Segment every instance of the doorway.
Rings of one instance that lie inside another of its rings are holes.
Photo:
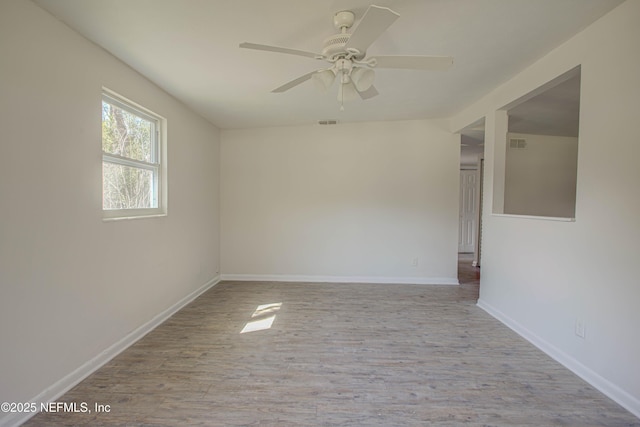
[[[480,256],[482,229],[482,191],[485,127],[485,119],[483,118],[461,130],[460,175],[460,184],[459,195],[460,199],[458,257],[458,278],[460,284],[471,284],[479,287],[480,277]]]
[[[477,169],[465,169],[460,171],[459,208],[459,230],[458,253],[472,253],[475,251],[477,230],[477,187]]]

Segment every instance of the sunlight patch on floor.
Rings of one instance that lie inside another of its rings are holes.
[[[257,320],[248,321],[240,332],[241,334],[263,330],[270,329],[276,317],[274,313],[281,309],[282,303],[271,303],[269,304],[259,305],[250,317]]]
[[[259,305],[251,316],[252,318],[271,313],[278,311],[281,307],[283,303],[271,303],[273,304],[269,304]]]

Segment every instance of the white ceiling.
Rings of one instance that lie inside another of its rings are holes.
[[[234,128],[315,123],[323,119],[336,119],[342,122],[434,118],[446,117],[462,109],[517,73],[619,4],[619,0],[256,0],[33,0],[40,6],[141,73],[192,108],[220,128]],[[452,55],[455,59],[453,68],[447,71],[377,70],[375,83],[380,95],[369,100],[357,100],[345,105],[345,111],[341,112],[336,97],[337,89],[322,95],[309,81],[282,94],[269,93],[274,88],[325,64],[309,58],[242,49],[237,46],[244,41],[320,52],[324,39],[335,33],[332,16],[339,10],[353,10],[358,20],[372,1],[377,5],[390,7],[402,16],[368,50],[369,55]]]

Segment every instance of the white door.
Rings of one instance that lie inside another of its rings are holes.
[[[477,197],[477,170],[460,170],[460,193],[459,233],[459,252],[469,253],[473,253],[475,250],[477,211],[476,213]]]

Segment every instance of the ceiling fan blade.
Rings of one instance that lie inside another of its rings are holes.
[[[239,45],[240,48],[244,48],[258,50],[273,52],[302,56],[308,57],[316,59],[322,59],[322,55],[316,53],[300,50],[281,47],[266,45],[244,42]]]
[[[361,53],[365,53],[368,48],[400,15],[388,8],[371,5],[365,13],[360,22],[351,35],[349,40],[344,47],[346,50],[351,49],[356,49]]]
[[[318,71],[313,71],[295,79],[271,91],[273,93],[281,93],[286,91],[312,78],[312,76]]]
[[[375,68],[388,68],[407,69],[430,70],[445,70],[449,68],[453,65],[453,57],[427,56],[376,56],[378,57],[371,57],[376,60]]]
[[[359,93],[360,96],[362,100],[364,100],[369,99],[378,95],[379,94],[375,87],[371,86],[370,88],[364,91],[360,92]]]

